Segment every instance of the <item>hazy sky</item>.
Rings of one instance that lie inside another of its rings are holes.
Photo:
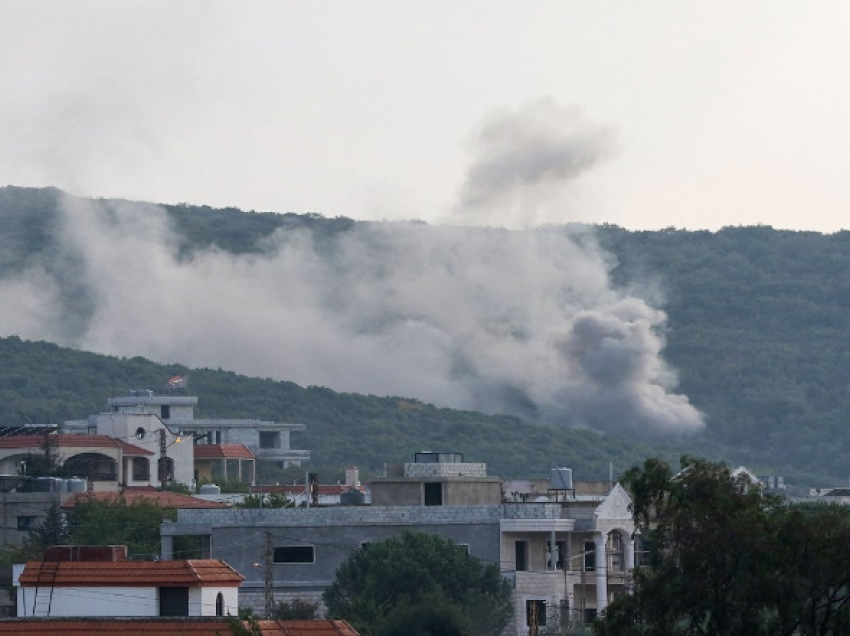
[[[361,219],[418,219],[516,227],[575,220],[614,223],[631,228],[689,227],[714,229],[727,225],[764,223],[779,227],[831,231],[850,226],[844,219],[850,200],[850,36],[850,4],[836,1],[652,2],[359,1],[175,2],[0,0],[0,184],[61,187],[75,194],[345,216]],[[483,187],[510,189],[514,170],[544,186],[533,200],[515,196],[511,208],[477,213]]]

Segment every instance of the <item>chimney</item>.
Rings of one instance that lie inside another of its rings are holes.
[[[359,470],[355,465],[350,467],[346,468],[346,486],[350,489],[360,489]]]

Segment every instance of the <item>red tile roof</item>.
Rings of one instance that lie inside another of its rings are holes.
[[[49,636],[211,636],[231,633],[226,618],[142,618],[42,619],[0,619],[0,635]],[[259,620],[258,624],[264,636],[360,636],[347,622],[338,620],[292,621],[273,621]]]
[[[20,577],[20,587],[50,586],[55,587],[114,587],[187,586],[199,587],[210,586],[238,586],[245,578],[222,561],[215,559],[162,561],[151,562],[139,561],[105,562],[88,561],[28,562]]]
[[[223,458],[246,459],[254,459],[255,455],[246,447],[240,444],[199,444],[194,446],[194,459],[219,459]]]
[[[99,492],[81,493],[67,500],[61,507],[65,509],[72,509],[79,500],[116,501],[122,497],[129,504],[133,504],[143,500],[152,501],[163,508],[184,509],[216,509],[229,508],[226,504],[204,500],[187,495],[165,491],[159,491],[154,489],[142,488],[137,489],[127,488],[122,493],[106,492]]]
[[[152,455],[155,453],[115,438],[104,435],[51,434],[49,438],[50,444],[55,448],[75,448],[79,447],[110,448],[120,448],[124,454],[137,456]],[[43,449],[46,437],[42,435],[23,435],[21,436],[8,436],[0,439],[0,449]]]

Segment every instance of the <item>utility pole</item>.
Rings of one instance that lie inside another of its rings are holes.
[[[265,553],[265,580],[264,589],[265,611],[266,619],[272,619],[275,605],[274,598],[274,574],[273,570],[274,564],[273,556],[274,552],[274,544],[271,532],[266,532]]]

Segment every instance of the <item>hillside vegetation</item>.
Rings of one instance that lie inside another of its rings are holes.
[[[494,475],[543,475],[553,465],[571,465],[579,477],[607,477],[609,461],[620,471],[657,452],[673,458],[680,450],[749,465],[762,474],[781,474],[791,481],[820,485],[845,481],[850,471],[850,438],[848,396],[850,382],[850,231],[828,234],[774,230],[767,226],[725,228],[717,232],[675,230],[633,232],[614,226],[596,226],[596,236],[615,261],[611,274],[616,284],[644,291],[669,314],[664,356],[679,373],[680,389],[707,416],[707,429],[685,446],[662,448],[585,431],[548,428],[511,417],[441,409],[406,398],[378,398],[237,375],[224,370],[161,366],[143,359],[107,357],[9,337],[0,341],[0,424],[20,423],[24,416],[59,421],[102,410],[107,396],[134,388],[160,388],[170,374],[189,372],[192,394],[200,396],[199,417],[253,417],[304,422],[309,430],[293,437],[293,446],[312,450],[315,466],[334,470],[351,463],[375,471],[386,461],[401,461],[422,448],[462,451],[469,460],[488,462]],[[58,191],[51,189],[1,188],[0,193],[0,282],[36,262],[62,286],[64,303],[62,321],[70,329],[87,321],[91,290],[79,285],[74,258],[55,249]],[[331,237],[347,231],[356,223],[350,219],[177,205],[166,207],[183,258],[211,246],[238,254],[263,252],[263,239],[275,231],[306,230],[319,249]]]

